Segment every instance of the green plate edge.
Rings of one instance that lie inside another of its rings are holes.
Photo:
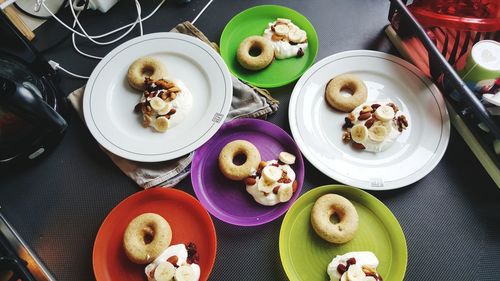
[[[378,257],[380,261],[379,270],[384,280],[398,281],[404,279],[407,265],[408,255],[405,236],[399,223],[391,211],[380,200],[368,193],[360,189],[343,185],[325,185],[312,189],[298,198],[298,199],[287,212],[283,220],[280,231],[279,242],[279,248],[282,265],[286,274],[290,280],[301,280],[291,261],[288,257],[287,244],[288,238],[287,229],[291,229],[296,222],[295,218],[309,205],[307,212],[309,218],[311,208],[316,199],[325,194],[330,193],[338,194],[345,197],[351,201],[356,205],[362,205],[372,212],[377,215],[378,219],[384,224],[385,228],[390,235],[389,239],[392,246],[391,250],[393,258],[390,265],[382,265],[383,257]],[[310,225],[310,221],[308,221],[309,230],[304,230],[314,233],[316,243],[320,243],[328,247],[348,248],[352,251],[361,251],[366,249],[356,249],[356,245],[350,245],[348,244],[356,240],[356,236],[351,242],[338,246],[327,242],[318,237]],[[323,281],[328,279],[325,266],[321,272],[325,277]],[[360,224],[362,224],[363,218],[360,212]],[[325,263],[328,264],[334,256],[333,256]],[[313,281],[308,276],[308,279],[303,281]],[[297,247],[301,247],[306,243],[302,243]],[[385,272],[381,269],[385,266]],[[306,250],[303,255],[307,255]]]
[[[225,27],[222,33],[220,41],[220,53],[223,59],[226,63],[230,72],[241,80],[257,87],[268,88],[274,88],[290,84],[295,81],[314,63],[318,50],[319,42],[317,34],[311,22],[304,16],[298,12],[287,7],[276,5],[261,5],[250,8],[239,13],[230,20]],[[278,17],[290,18],[293,23],[306,31],[309,45],[302,58],[292,58],[281,60],[274,60],[272,64],[260,71],[249,71],[242,68],[236,60],[236,51],[241,41],[245,38],[252,35],[261,35],[263,31],[267,26],[267,21],[262,27],[258,26],[245,32],[237,33],[233,39],[233,30],[243,22],[252,17],[257,14],[273,14],[275,19]],[[263,82],[258,77],[273,76],[277,78],[272,82]],[[302,69],[296,73],[286,71],[298,66]],[[287,73],[289,77],[280,80],[280,73]],[[305,63],[295,60],[305,60]],[[254,30],[261,29],[260,33]]]

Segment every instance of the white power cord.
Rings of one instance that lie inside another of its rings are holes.
[[[56,62],[52,60],[49,60],[48,62],[51,67],[55,70],[60,70],[74,77],[81,79],[89,79],[89,77],[88,76],[84,76],[73,73],[60,66],[59,63]]]
[[[203,13],[209,6],[213,1],[214,0],[210,0],[202,9],[198,14],[192,21],[191,23],[194,24]]]
[[[97,35],[89,35],[81,24],[78,18],[81,12],[75,13],[73,6],[73,1],[69,0],[69,5],[74,18],[74,22],[71,28],[49,10],[45,4],[45,0],[43,0],[42,5],[49,13],[54,18],[63,26],[72,32],[72,43],[74,48],[80,55],[94,59],[100,60],[104,58],[101,57],[85,53],[77,47],[76,42],[75,35],[87,38],[92,42],[98,45],[107,45],[115,43],[130,33],[137,24],[139,24],[140,31],[140,35],[143,36],[143,29],[142,22],[148,19],[156,13],[166,0],[162,0],[150,14],[143,18],[141,18],[142,9],[138,0],[135,0],[138,18],[133,22],[121,27],[103,34]],[[62,71],[71,76],[81,79],[88,79],[88,76],[79,75],[71,72],[61,66],[57,62],[50,60],[49,63],[53,69]],[[107,42],[100,42],[93,39],[96,39],[106,37],[127,28],[129,28],[128,30],[117,38]],[[202,9],[193,20],[193,25],[210,5],[214,0],[210,0]],[[83,33],[81,33],[74,29],[77,25]]]
[[[92,39],[97,37],[88,35],[81,25],[74,11],[73,5],[71,0],[69,2],[70,9],[76,22],[80,28],[82,30],[83,34],[74,29],[70,27],[56,16],[53,12],[49,10],[45,4],[45,1],[42,2],[42,6],[48,11],[50,15],[54,18],[63,26],[74,34],[87,38],[94,43],[100,45],[107,45],[112,44],[118,41],[131,32],[132,29],[141,21],[140,14],[141,9],[138,0],[135,0],[138,16],[137,20],[131,24],[131,28],[126,32],[119,37],[111,41],[107,42],[99,42]],[[117,29],[107,33],[110,35],[122,29]]]

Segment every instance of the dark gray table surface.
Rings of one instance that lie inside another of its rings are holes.
[[[111,209],[126,197],[141,189],[122,173],[101,151],[82,121],[72,111],[67,133],[56,149],[41,161],[27,168],[0,172],[0,204],[6,217],[39,255],[59,280],[94,280],[92,268],[92,245],[101,223]],[[500,192],[456,131],[452,128],[450,142],[444,157],[434,170],[418,182],[397,190],[380,192],[370,192],[386,204],[398,219],[405,234],[408,248],[408,262],[405,280],[500,280]],[[317,60],[341,51],[356,49],[370,49],[397,54],[383,32],[387,19],[389,0],[375,0],[247,1],[215,0],[196,23],[210,39],[217,42],[226,23],[237,13],[255,5],[270,3],[288,6],[305,15],[315,26],[320,42]],[[210,280],[286,280],[279,257],[278,238],[282,217],[263,226],[246,228],[229,225],[214,218],[218,244],[217,257]],[[167,31],[180,21],[192,20],[208,0],[193,0],[190,4],[183,6],[168,2],[158,13],[144,24],[145,33]],[[91,34],[98,34],[136,19],[132,0],[122,0],[105,16],[97,12],[84,14],[83,22]],[[66,40],[63,44],[45,53],[46,57],[79,74],[90,74],[97,61],[81,57],[72,49],[70,41]],[[281,101],[280,110],[270,120],[290,132],[287,115],[292,85],[272,90],[272,95]],[[36,45],[43,48],[66,33],[51,20],[36,30]],[[336,182],[321,173],[306,161],[306,176],[302,193],[315,187]],[[82,85],[84,81],[62,76],[60,86],[66,94]],[[82,40],[80,46],[89,52],[104,55],[117,45],[99,48]],[[143,14],[149,13],[158,0],[143,1]],[[193,194],[190,179],[185,179],[177,187]]]

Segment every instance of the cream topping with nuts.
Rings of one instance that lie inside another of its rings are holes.
[[[294,57],[300,57],[304,55],[304,52],[308,46],[306,32],[294,24],[293,24],[291,20],[282,18],[278,18],[277,20],[268,24],[268,28],[264,30],[263,36],[271,41],[273,45],[275,53],[275,57],[278,59],[284,59]]]
[[[166,249],[151,263],[146,266],[145,271],[148,281],[166,280],[157,275],[166,275],[159,272],[160,268],[165,263],[169,263],[173,266],[170,269],[173,279],[170,280],[179,280],[175,278],[176,274],[176,270],[181,267],[189,267],[193,271],[188,275],[191,275],[191,280],[195,281],[199,280],[201,272],[200,270],[200,266],[192,260],[190,260],[194,258],[188,256],[188,250],[185,244],[179,244],[175,245],[171,245]]]
[[[328,266],[327,271],[331,281],[383,281],[380,275],[376,270],[379,263],[378,258],[371,252],[366,251],[362,252],[350,252],[343,255],[338,255],[332,260]]]
[[[143,127],[151,127],[160,132],[164,132],[169,128],[174,127],[183,121],[189,114],[191,110],[193,101],[192,94],[181,80],[164,78],[156,81],[146,81],[147,87],[146,91],[142,93],[140,101],[135,110],[143,113]]]
[[[271,160],[266,162],[262,161],[259,166],[258,170],[254,172],[253,176],[245,179],[246,189],[248,193],[252,195],[255,200],[260,204],[267,206],[273,206],[279,203],[289,201],[296,190],[297,186],[297,182],[295,181],[296,175],[290,165],[277,160]]]
[[[364,103],[357,107],[345,118],[345,122],[343,126],[344,131],[342,138],[345,143],[353,142],[354,147],[368,151],[375,152],[380,152],[389,148],[396,140],[408,125],[408,121],[395,104],[389,100]]]

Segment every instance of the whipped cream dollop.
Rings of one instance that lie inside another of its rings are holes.
[[[346,118],[346,122],[343,128],[349,128],[343,137],[345,141],[345,135],[350,134],[348,139],[363,146],[364,150],[374,152],[380,152],[389,148],[401,134],[408,125],[407,119],[394,103],[388,99],[384,101],[376,101],[362,104],[355,108]]]
[[[278,18],[276,21],[269,23],[267,28],[263,31],[263,36],[271,41],[273,45],[275,53],[275,57],[278,59],[284,59],[292,57],[300,57],[304,55],[304,51],[308,48],[307,36],[306,32],[298,27],[297,25],[293,24],[291,20],[282,18]]]
[[[166,83],[160,84],[156,81],[149,84],[147,89],[141,97],[139,105],[143,105],[141,109],[143,114],[143,123],[144,127],[151,127],[160,132],[164,132],[169,128],[175,127],[188,117],[192,108],[193,100],[192,94],[187,87],[181,80],[175,79],[163,79]],[[172,87],[168,89],[162,86],[167,85],[167,84]]]
[[[148,281],[160,281],[165,279],[165,276],[173,276],[167,280],[183,281],[198,281],[201,273],[199,265],[195,263],[190,263],[188,256],[188,251],[185,244],[179,244],[175,245],[171,245],[151,263],[146,266],[145,271]],[[158,272],[160,267],[163,272]],[[186,272],[177,272],[181,270]],[[168,265],[167,263],[171,264],[172,266]]]
[[[381,275],[377,273],[376,269],[379,264],[378,260],[374,253],[366,251],[359,252],[350,252],[343,255],[338,255],[328,264],[327,272],[330,278],[330,281],[382,281]]]
[[[277,160],[271,160],[266,162],[265,161],[265,166],[254,172],[253,181],[246,180],[246,191],[253,196],[254,200],[260,204],[267,206],[273,206],[279,203],[290,201],[294,191],[294,184],[296,176],[291,166]]]

